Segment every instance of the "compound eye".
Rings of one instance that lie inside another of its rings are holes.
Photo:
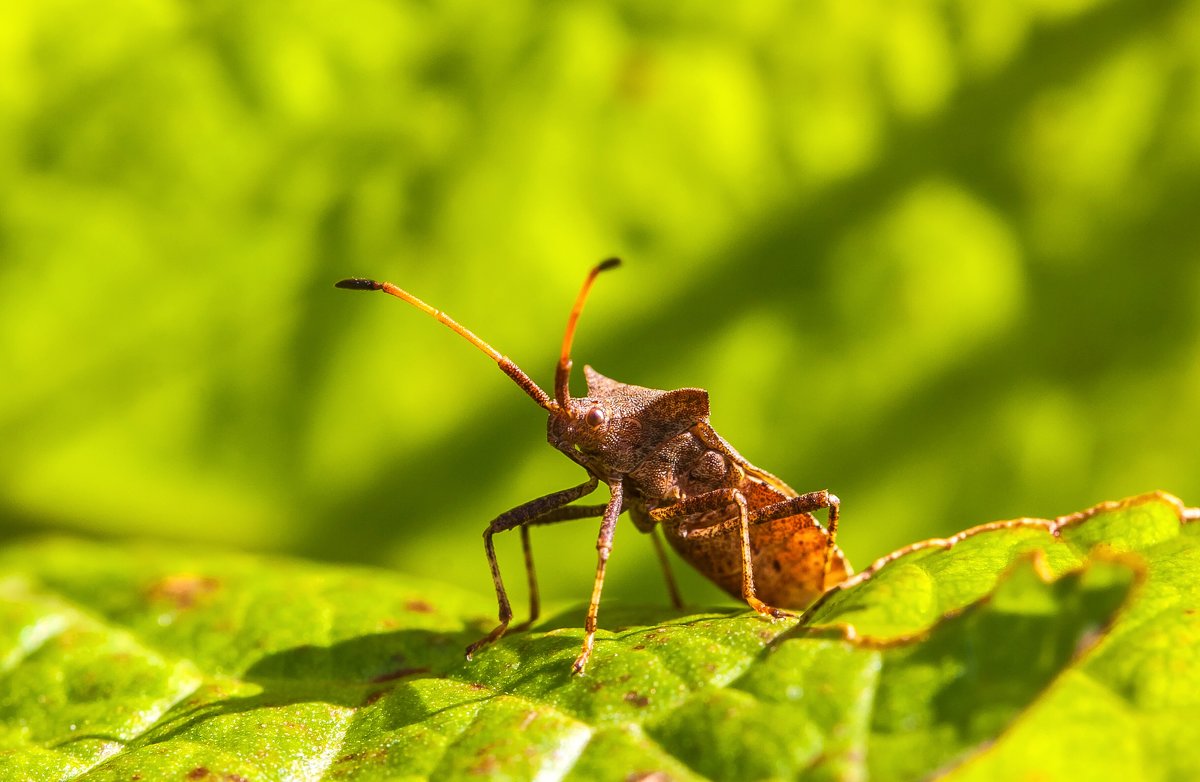
[[[597,406],[591,408],[585,413],[584,418],[585,423],[594,428],[601,426],[606,421],[607,417],[605,412],[601,407]]]

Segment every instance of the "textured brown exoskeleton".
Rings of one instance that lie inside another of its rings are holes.
[[[576,324],[596,275],[619,264],[611,258],[592,268],[569,316],[551,398],[515,364],[451,318],[390,283],[357,278],[338,281],[337,287],[382,291],[401,298],[442,322],[487,354],[528,396],[549,413],[548,440],[591,475],[585,483],[524,503],[492,520],[483,535],[499,606],[499,625],[487,635],[467,648],[467,657],[503,636],[513,616],[495,555],[493,535],[520,527],[530,591],[530,625],[538,616],[539,606],[528,529],[532,526],[590,517],[602,517],[597,544],[598,563],[586,621],[583,648],[572,669],[582,674],[592,651],[600,595],[618,516],[626,510],[639,531],[651,534],[675,607],[682,605],[655,527],[661,526],[674,549],[706,577],[765,616],[787,616],[786,608],[801,610],[849,573],[849,565],[835,543],[840,500],[825,490],[800,495],[774,476],[750,464],[709,425],[708,393],[702,389],[655,390],[614,381],[585,366],[587,396],[572,398],[569,393],[570,351]],[[609,485],[611,496],[605,505],[572,505],[596,489],[600,481]],[[828,507],[828,530],[822,528],[808,512]]]

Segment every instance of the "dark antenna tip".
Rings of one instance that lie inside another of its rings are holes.
[[[373,280],[364,278],[346,278],[335,283],[335,287],[354,290],[380,290],[381,284]]]
[[[597,271],[606,271],[617,267],[621,264],[621,260],[616,257],[610,257],[601,262],[597,267]]]

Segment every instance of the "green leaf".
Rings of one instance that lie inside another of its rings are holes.
[[[989,524],[948,540],[916,544],[868,568],[811,608],[803,627],[724,608],[682,616],[667,610],[603,605],[594,659],[585,678],[569,675],[582,635],[579,608],[554,616],[532,632],[512,634],[467,663],[462,648],[490,628],[492,607],[483,597],[381,571],[146,545],[116,545],[58,539],[17,544],[0,552],[0,780],[537,778],[546,779],[711,778],[913,779],[944,771],[953,778],[1110,778],[1121,772],[1187,779],[1197,773],[1198,652],[1197,529],[1174,498],[1152,494],[1057,520]]]

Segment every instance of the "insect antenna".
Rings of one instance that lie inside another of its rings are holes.
[[[348,278],[335,283],[336,287],[354,290],[378,290],[401,299],[434,318],[464,338],[484,353],[529,396],[541,407],[548,410],[553,409],[553,403],[549,395],[536,384],[528,375],[509,359],[501,354],[490,345],[443,312],[429,305],[415,296],[389,282],[383,282],[362,278]]]
[[[595,278],[602,272],[620,266],[620,260],[614,257],[606,259],[592,269],[585,280],[569,316],[564,336],[560,358],[555,377],[555,399],[560,409],[565,409],[569,400],[569,382],[571,366],[570,352],[577,323]]]

